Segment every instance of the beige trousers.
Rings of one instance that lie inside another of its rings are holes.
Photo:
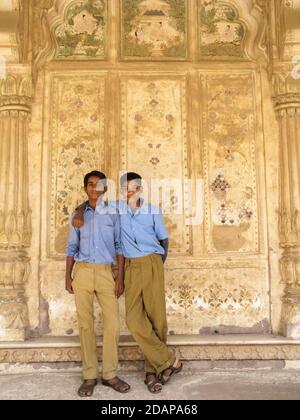
[[[173,365],[175,361],[175,357],[167,346],[167,326],[164,275],[164,268],[161,256],[155,254],[146,257],[126,260],[125,287],[126,318],[127,326],[144,354],[145,358],[145,371],[161,373],[165,369]]]
[[[74,280],[72,284],[75,295],[75,299],[80,335],[81,346],[83,365],[83,376],[85,380],[98,378],[98,361],[96,339],[94,328],[94,317],[93,304],[95,295],[101,307],[103,316],[103,362],[102,377],[106,380],[111,380],[117,375],[118,361],[118,346],[120,330],[119,311],[118,301],[115,294],[115,283],[110,265],[100,265],[84,263],[76,263],[73,274]]]

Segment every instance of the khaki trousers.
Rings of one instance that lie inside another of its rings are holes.
[[[102,377],[106,380],[111,380],[117,375],[118,361],[118,346],[120,330],[118,301],[115,295],[115,282],[112,273],[112,269],[111,265],[100,265],[84,263],[78,263],[75,264],[73,276],[74,280],[72,284],[74,290],[80,337],[83,365],[83,376],[85,380],[98,378],[98,361],[96,339],[94,328],[94,317],[93,304],[95,295],[101,307],[103,316],[103,362]]]
[[[126,260],[125,287],[126,320],[128,328],[141,349],[145,357],[145,371],[161,373],[165,369],[173,365],[175,361],[175,357],[171,351],[167,348],[167,326],[164,275],[164,268],[161,256],[155,254],[146,257]]]

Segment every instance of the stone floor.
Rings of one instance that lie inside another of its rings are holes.
[[[119,376],[131,383],[132,391],[126,395],[116,394],[113,390],[105,388],[100,385],[96,388],[93,399],[98,400],[227,400],[300,400],[300,371],[276,370],[255,370],[253,371],[207,371],[194,374],[190,372],[182,373],[173,379],[171,383],[165,386],[162,393],[158,395],[153,395],[148,392],[143,384],[143,373],[131,373],[127,372]],[[79,399],[76,393],[81,377],[79,373],[37,373],[0,375],[0,400],[72,400]]]

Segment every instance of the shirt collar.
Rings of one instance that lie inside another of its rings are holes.
[[[105,209],[108,207],[108,202],[103,200],[98,204],[97,205],[95,209],[93,209],[88,203],[85,210],[85,212],[89,210],[94,210],[92,211],[99,210],[97,211]]]
[[[142,197],[141,199],[140,197],[141,202],[141,206],[134,212],[132,210],[130,206],[127,202],[126,200],[122,200],[122,202],[120,202],[120,210],[123,210],[123,214],[125,213],[129,214],[128,213],[135,216],[135,215],[142,214],[149,214],[149,206]]]

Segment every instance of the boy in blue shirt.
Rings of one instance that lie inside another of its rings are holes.
[[[74,294],[78,319],[83,363],[83,373],[84,381],[78,391],[79,397],[89,397],[93,395],[94,388],[98,381],[98,361],[96,340],[94,328],[93,304],[95,294],[102,309],[103,319],[103,364],[102,381],[103,385],[108,386],[119,392],[124,393],[129,391],[130,386],[116,376],[118,365],[119,313],[118,299],[124,292],[124,258],[121,247],[120,234],[120,220],[118,215],[112,213],[110,203],[103,203],[103,196],[107,190],[107,182],[106,177],[102,172],[95,171],[85,175],[84,184],[88,199],[83,214],[83,224],[81,228],[71,227],[66,253],[67,257],[66,268],[66,289],[70,294]],[[118,260],[119,271],[115,281],[112,272],[112,266]]]
[[[168,234],[165,228],[161,211],[153,206],[144,202],[141,196],[142,192],[142,179],[137,173],[126,173],[120,180],[122,192],[125,199],[116,204],[120,215],[122,252],[126,259],[125,268],[125,290],[126,320],[128,328],[141,349],[145,357],[146,385],[151,393],[159,393],[162,389],[162,384],[166,384],[173,374],[179,373],[182,369],[183,365],[167,347],[167,324],[165,295],[164,272],[163,264],[167,258],[168,246]],[[73,220],[73,225],[82,226],[82,214],[83,208],[81,208]]]

